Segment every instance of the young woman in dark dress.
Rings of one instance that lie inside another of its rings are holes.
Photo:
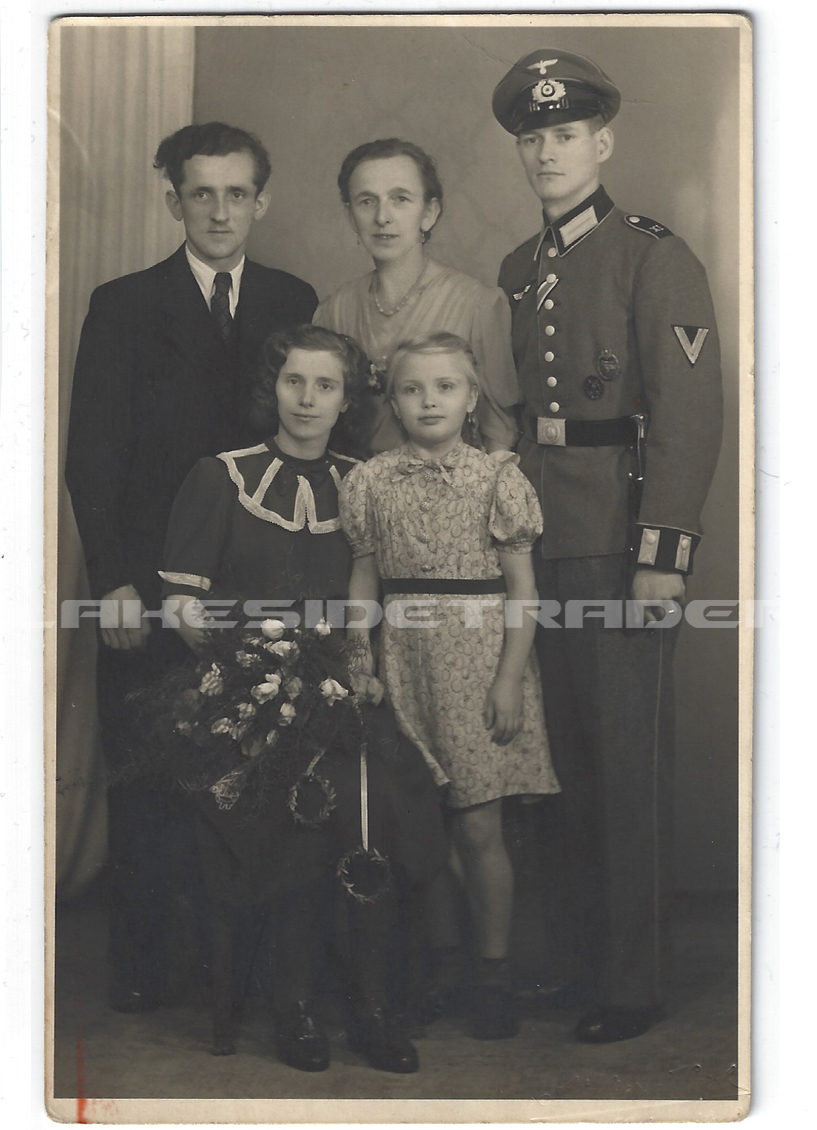
[[[292,602],[289,611],[304,609],[305,601],[346,598],[352,557],[338,518],[338,488],[356,460],[328,449],[352,440],[366,395],[368,362],[352,340],[314,325],[271,337],[265,349],[266,367],[256,390],[256,408],[267,415],[273,437],[256,446],[201,460],[192,470],[175,500],[167,540],[163,575],[166,600],[178,602],[179,631],[194,651],[201,651],[214,624],[197,614],[201,601],[216,599]],[[320,1071],[329,1065],[329,1044],[314,1004],[323,952],[322,919],[332,901],[333,870],[339,859],[360,843],[362,799],[359,760],[338,739],[321,758],[320,772],[335,792],[335,809],[318,828],[295,823],[286,802],[291,782],[282,779],[262,818],[248,819],[236,810],[220,808],[211,792],[197,793],[200,839],[205,873],[217,908],[240,907],[269,908],[267,934],[273,954],[274,1010],[279,1058],[299,1070]],[[369,843],[388,858],[394,878],[374,901],[362,903],[344,894],[349,916],[351,993],[356,1018],[349,1032],[351,1043],[378,1069],[400,1072],[417,1071],[418,1057],[391,1006],[389,956],[400,950],[395,936],[400,888],[428,881],[444,863],[446,850],[434,785],[418,750],[398,733],[377,681],[363,676],[353,684],[360,700],[369,757],[368,776]]]

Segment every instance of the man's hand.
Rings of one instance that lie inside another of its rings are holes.
[[[136,589],[131,585],[124,585],[109,593],[102,599],[106,601],[116,601],[115,618],[118,627],[101,627],[102,642],[107,646],[118,650],[142,650],[146,645],[151,629],[150,620],[143,618],[146,610]],[[140,621],[138,626],[124,627],[123,624],[135,623],[135,609],[133,603],[127,608],[122,601],[138,602]]]
[[[651,607],[649,602],[672,601],[683,607],[685,599],[685,577],[679,573],[660,571],[648,568],[640,568],[635,571],[632,587],[632,596],[634,600],[644,602],[644,622],[648,623],[663,619],[666,613],[665,609],[655,606]]]

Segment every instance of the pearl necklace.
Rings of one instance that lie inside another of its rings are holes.
[[[372,282],[371,292],[376,307],[379,313],[385,317],[391,317],[397,314],[407,303],[413,292],[417,289],[427,270],[428,266],[428,261],[427,259],[420,274],[399,303],[391,310],[384,309],[379,303],[377,295],[377,285],[378,273],[375,269],[375,277]]]

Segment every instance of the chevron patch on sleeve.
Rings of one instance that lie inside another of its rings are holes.
[[[706,338],[710,332],[708,328],[695,326],[673,325],[673,330],[690,364],[694,366],[700,355]]]

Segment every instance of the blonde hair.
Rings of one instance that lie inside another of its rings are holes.
[[[398,345],[391,358],[387,368],[385,390],[387,397],[393,396],[395,381],[402,361],[409,355],[430,355],[447,354],[460,357],[462,362],[462,370],[470,385],[479,395],[481,391],[480,379],[476,360],[468,342],[454,334],[443,331],[438,331],[402,341]]]

